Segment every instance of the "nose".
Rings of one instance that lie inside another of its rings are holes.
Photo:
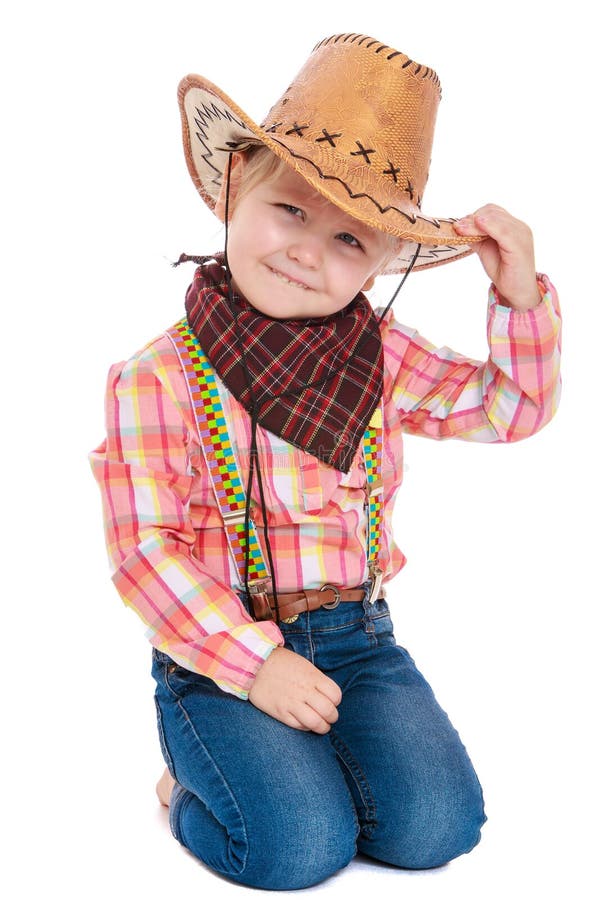
[[[311,231],[304,234],[300,234],[297,239],[292,242],[288,248],[287,254],[290,259],[309,269],[317,269],[321,266],[323,256],[322,243],[320,236]]]

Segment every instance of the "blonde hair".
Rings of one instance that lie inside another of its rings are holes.
[[[235,201],[239,202],[241,198],[263,181],[271,181],[279,175],[285,165],[279,157],[263,144],[253,144],[246,150],[242,152],[245,161]]]
[[[286,165],[280,158],[267,147],[261,144],[254,144],[242,152],[245,162],[243,168],[239,185],[235,199],[235,203],[239,203],[245,195],[263,181],[272,181],[279,176]],[[399,237],[377,229],[371,229],[378,232],[384,237],[385,247],[385,255],[378,274],[384,269],[391,260],[398,254],[402,241]],[[315,189],[311,186],[311,191],[316,193]]]

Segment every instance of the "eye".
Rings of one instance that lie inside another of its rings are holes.
[[[277,205],[279,206],[291,215],[296,216],[303,218],[304,216],[303,211],[299,208],[290,204],[282,203]]]
[[[358,247],[361,249],[363,249],[360,243],[357,238],[350,233],[345,232],[337,235],[337,239],[352,247]]]

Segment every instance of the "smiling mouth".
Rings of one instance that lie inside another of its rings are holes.
[[[312,289],[306,284],[302,282],[293,280],[280,271],[275,269],[272,267],[268,267],[271,273],[277,277],[286,284],[300,288],[306,290]]]

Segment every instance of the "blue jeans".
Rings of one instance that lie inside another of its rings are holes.
[[[439,866],[476,846],[485,817],[480,785],[461,740],[406,650],[396,644],[386,600],[371,605],[366,601],[342,604],[335,609],[302,614],[295,623],[280,625],[288,648],[306,657],[339,684],[343,694],[338,720],[327,735],[297,731],[268,716],[249,703],[220,690],[210,679],[187,671],[155,649],[153,659],[159,733],[164,759],[179,786],[172,789],[170,825],[176,839],[216,872],[245,885],[276,890],[305,888],[319,882],[348,864],[358,851],[396,866],[416,869]]]

